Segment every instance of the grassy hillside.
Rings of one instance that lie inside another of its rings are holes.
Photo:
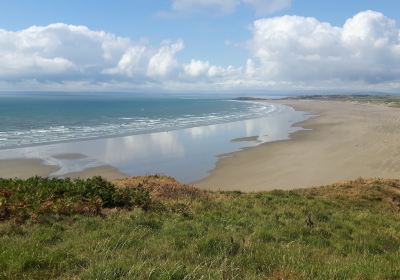
[[[83,181],[32,178],[28,180],[0,180],[0,279],[356,279],[400,279],[400,180],[359,180],[319,188],[291,191],[276,191],[263,193],[215,192],[203,192],[177,182],[170,177],[148,176],[117,181],[112,184],[99,178]]]

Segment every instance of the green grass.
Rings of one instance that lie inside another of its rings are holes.
[[[319,188],[291,191],[277,191],[261,193],[242,193],[236,192],[220,193],[202,192],[176,182],[170,178],[151,176],[125,182],[115,182],[118,188],[99,179],[85,181],[54,181],[36,178],[25,181],[0,181],[0,206],[8,202],[9,209],[25,200],[27,206],[34,199],[39,199],[34,206],[30,206],[22,221],[18,215],[5,215],[0,223],[0,279],[400,279],[400,182],[396,180],[360,180]],[[64,211],[38,211],[42,202],[54,197],[54,193],[59,193],[57,199],[67,199],[71,195],[75,204],[91,201],[91,194],[97,199],[98,211],[75,211],[73,206]],[[92,189],[96,184],[105,187],[108,193],[125,192],[123,202],[132,197],[130,204],[111,199],[107,205],[97,191],[88,193],[80,190]],[[35,180],[43,183],[41,190],[35,192],[31,185]],[[147,207],[136,201],[148,193]],[[62,194],[51,189],[55,182],[57,186],[64,185]],[[1,197],[1,193],[7,193],[12,188],[13,196]]]
[[[318,100],[324,100],[339,101],[343,101],[372,104],[381,104],[386,105],[390,107],[396,107],[396,108],[400,107],[400,97],[395,95],[381,94],[383,95],[366,94],[362,94],[344,95],[338,94],[340,95],[314,95],[294,97],[290,97],[287,99],[295,99]]]

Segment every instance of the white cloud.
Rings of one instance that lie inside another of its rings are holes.
[[[53,24],[46,26],[35,26],[16,32],[0,29],[0,90],[24,89],[65,90],[111,90],[115,89],[128,90],[134,89],[151,91],[168,90],[192,91],[207,90],[279,89],[342,88],[394,88],[400,85],[400,31],[395,21],[378,12],[366,11],[358,14],[346,21],[343,26],[334,26],[316,19],[296,16],[288,16],[260,19],[254,22],[251,29],[252,35],[247,44],[249,52],[248,59],[240,66],[221,66],[209,61],[194,58],[188,61],[179,61],[179,54],[184,48],[183,40],[166,41],[156,46],[138,42],[103,31],[93,31],[87,27],[62,24]]]
[[[185,48],[182,40],[162,42],[159,46],[154,47],[147,44],[137,43],[128,38],[121,37],[102,31],[94,31],[84,26],[77,26],[58,23],[45,26],[35,26],[16,32],[0,30],[0,83],[1,89],[60,89],[70,90],[71,88],[92,89],[102,89],[106,90],[114,87],[126,89],[153,89],[195,87],[203,83],[224,83],[224,79],[232,79],[240,73],[240,69],[232,66],[224,67],[218,66],[199,60],[193,60],[188,65],[178,61],[177,54]]]
[[[210,67],[210,65],[208,61],[194,60],[193,58],[190,63],[191,64],[184,65],[184,71],[188,76],[195,77],[203,76],[208,74]]]
[[[288,7],[291,5],[291,0],[172,0],[172,10],[179,12],[201,12],[203,11],[212,12],[215,14],[220,13],[225,14],[234,12],[241,5],[246,4],[252,6],[256,11],[256,15],[263,15],[273,13]]]
[[[213,84],[225,84],[230,83],[235,80],[242,75],[242,67],[235,67],[231,65],[226,67],[212,65],[207,61],[196,60],[192,59],[190,63],[183,65],[183,70],[179,78],[182,83],[187,82],[200,84],[206,82],[208,85]]]
[[[73,77],[98,75],[98,72],[105,67],[113,65],[130,43],[129,39],[119,37],[103,32],[92,31],[86,27],[69,25],[59,23],[46,26],[33,26],[27,29],[16,32],[12,32],[0,29],[0,77],[5,78],[16,79],[33,77],[46,79],[50,76],[64,78],[67,76]]]
[[[399,79],[400,69],[400,33],[394,21],[377,12],[368,11],[362,12],[347,20],[343,27],[332,26],[328,23],[321,22],[314,18],[309,18],[294,16],[286,16],[267,19],[261,19],[254,22],[252,29],[253,37],[249,44],[253,60],[257,62],[259,78],[276,81],[303,82],[320,82],[337,80],[343,82],[360,81],[368,83],[385,82]]]
[[[57,82],[82,80],[107,81],[115,77],[121,79],[121,77],[129,78],[137,83],[144,82],[148,79],[155,79],[164,78],[179,67],[179,63],[175,60],[175,55],[184,48],[182,41],[169,43],[165,42],[160,47],[152,47],[143,44],[135,43],[129,38],[119,37],[113,34],[102,31],[94,31],[84,26],[77,26],[59,23],[46,26],[33,26],[24,30],[15,32],[0,30],[0,78],[4,80],[17,80],[32,79]]]
[[[175,57],[176,54],[184,48],[183,41],[179,41],[170,45],[166,43],[150,58],[148,68],[148,75],[154,77],[166,77],[175,70],[179,68],[179,65]]]
[[[123,54],[116,67],[104,70],[103,72],[107,74],[117,74],[126,75],[129,77],[142,76],[146,73],[149,56],[147,48],[144,46],[132,46],[127,49]]]

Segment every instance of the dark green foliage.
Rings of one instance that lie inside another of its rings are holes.
[[[113,194],[112,199],[113,207],[129,208],[133,206],[139,207],[145,210],[149,210],[151,206],[152,202],[149,192],[141,186],[133,188],[127,188],[117,189]]]
[[[0,220],[4,220],[13,219],[18,222],[22,222],[30,218],[37,220],[44,215],[54,214],[61,215],[86,214],[91,215],[101,215],[104,208],[123,208],[130,209],[134,207],[139,207],[146,210],[150,208],[152,203],[149,193],[143,187],[131,188],[117,188],[111,183],[99,177],[85,180],[77,179],[73,180],[69,179],[47,178],[34,177],[26,180],[12,179],[0,179]]]

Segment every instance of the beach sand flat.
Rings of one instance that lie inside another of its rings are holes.
[[[19,178],[24,179],[35,176],[47,177],[59,169],[59,167],[50,165],[46,165],[39,159],[8,159],[4,160],[0,160],[0,178]],[[101,176],[106,179],[111,180],[127,177],[127,175],[121,172],[117,169],[111,166],[105,166],[89,168],[79,172],[71,173],[63,175],[62,177],[79,178],[83,179],[90,178],[94,176]]]
[[[366,177],[398,178],[400,174],[400,109],[381,105],[357,104],[348,102],[293,100],[280,100],[275,102],[288,105],[300,110],[311,112],[319,115],[297,125],[309,130],[297,132],[291,135],[290,140],[267,143],[258,146],[233,153],[229,156],[220,159],[215,169],[211,171],[209,176],[193,184],[203,189],[220,190],[265,191],[275,189],[288,189],[315,186],[333,183],[338,181]]]
[[[232,139],[231,142],[255,142],[259,141],[259,136],[250,136],[248,137],[244,137]]]
[[[43,164],[42,160],[38,159],[11,159],[7,160],[0,160],[0,178],[12,178],[16,177],[24,179],[34,176],[47,176],[51,173],[56,171],[59,169],[57,166],[47,165]]]
[[[122,178],[127,177],[129,176],[121,172],[116,168],[111,166],[102,166],[90,168],[84,170],[79,172],[71,173],[64,175],[63,176],[63,177],[76,178],[86,179],[95,176],[100,176],[109,180],[119,179]]]
[[[274,102],[288,105],[300,110],[314,113],[319,115],[296,125],[308,129],[291,134],[291,140],[286,140],[263,144],[226,155],[220,158],[215,169],[210,171],[209,176],[193,184],[199,188],[217,190],[265,191],[275,189],[289,189],[322,185],[360,177],[371,177],[398,178],[400,174],[400,109],[388,107],[384,105],[362,104],[335,101],[279,100]],[[47,176],[56,171],[59,167],[44,165],[40,159],[12,159],[8,160],[0,160],[0,177],[8,178],[13,177],[27,178],[33,176]],[[112,166],[101,166],[87,169],[81,172],[68,174],[63,176],[86,178],[99,175],[110,180],[127,176]]]

